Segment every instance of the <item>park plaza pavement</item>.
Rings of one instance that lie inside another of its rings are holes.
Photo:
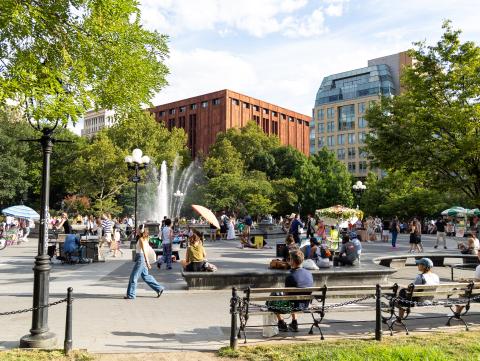
[[[229,344],[230,327],[229,303],[231,291],[188,291],[182,278],[180,265],[175,263],[172,270],[152,268],[151,273],[167,289],[159,300],[140,278],[136,300],[123,300],[132,266],[130,250],[123,248],[124,256],[115,258],[107,257],[106,263],[97,263],[82,265],[70,265],[52,264],[50,283],[50,302],[64,298],[68,287],[73,286],[75,300],[73,306],[73,336],[74,348],[80,348],[95,352],[135,352],[201,350],[215,350]],[[31,238],[29,243],[8,247],[0,252],[0,312],[9,311],[31,307],[33,284],[32,264],[37,248],[37,241]],[[265,269],[275,254],[275,249],[238,249],[238,241],[205,242],[208,259],[221,269],[247,268],[252,269]],[[324,333],[326,337],[372,335],[374,323],[357,323],[362,320],[374,320],[373,301],[327,313],[325,320]],[[0,339],[0,348],[10,348],[18,346],[19,339],[28,332],[31,326],[31,312],[0,317],[2,335]],[[363,263],[380,256],[406,253],[409,247],[406,235],[400,235],[398,249],[393,249],[388,243],[376,242],[364,243]],[[62,345],[63,341],[65,318],[65,303],[51,307],[49,313],[49,327],[58,337],[58,344]],[[405,267],[391,277],[392,282],[407,284],[417,275],[416,267]],[[430,324],[443,327],[445,319],[415,321],[408,326],[420,331],[428,329]],[[262,338],[260,328],[248,330],[249,344],[260,344],[272,340]],[[434,269],[444,283],[450,281],[450,269],[439,267]],[[306,336],[308,329],[305,325],[294,337],[298,340],[317,339],[318,335]],[[423,236],[426,251],[433,251],[434,236]],[[458,270],[455,277],[472,277],[474,271],[462,271]],[[446,313],[447,309],[437,309],[417,311],[424,315],[430,312]],[[467,321],[480,325],[480,316],[472,316]],[[457,242],[451,238],[447,244],[452,252]],[[337,321],[352,320],[352,322],[327,325],[329,321]],[[261,317],[252,317],[251,323],[261,324]],[[480,305],[474,304],[471,310],[480,311]],[[308,321],[310,316],[304,315],[300,317]],[[180,256],[185,257],[183,249]],[[275,338],[283,339],[282,335]]]

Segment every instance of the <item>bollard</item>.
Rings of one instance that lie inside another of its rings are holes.
[[[375,340],[380,341],[382,340],[382,325],[381,304],[381,287],[378,283],[376,286],[376,315],[375,336]]]
[[[237,291],[235,287],[233,287],[232,290],[232,296],[230,304],[231,322],[231,331],[230,342],[230,346],[233,350],[237,348]]]
[[[73,288],[69,287],[67,291],[67,297],[66,320],[65,331],[64,350],[64,354],[68,356],[72,349],[72,296]]]

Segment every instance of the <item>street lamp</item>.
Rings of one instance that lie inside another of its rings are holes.
[[[139,175],[139,170],[146,168],[150,162],[150,157],[143,155],[143,151],[137,148],[132,151],[132,155],[125,156],[125,163],[127,163],[128,169],[135,170],[135,175],[131,179],[135,184],[135,193],[134,216],[134,235],[138,234],[137,233],[137,212],[138,190],[138,184],[141,180],[141,177]]]
[[[357,199],[357,209],[359,209],[359,204],[362,194],[366,189],[366,185],[363,184],[362,181],[358,180],[352,187]]]
[[[179,198],[184,196],[186,194],[182,193],[178,188],[177,190],[173,195],[174,197],[178,197]]]

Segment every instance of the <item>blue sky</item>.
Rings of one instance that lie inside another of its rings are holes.
[[[412,47],[414,41],[425,40],[430,44],[437,42],[442,32],[441,27],[443,19],[452,19],[454,27],[463,30],[462,40],[473,40],[480,46],[480,0],[245,0],[140,0],[142,11],[142,20],[145,26],[169,35],[170,56],[166,61],[171,73],[168,77],[169,85],[152,99],[154,105],[227,88],[309,115],[313,106],[317,90],[324,76],[352,69],[366,66],[369,59],[395,53]]]

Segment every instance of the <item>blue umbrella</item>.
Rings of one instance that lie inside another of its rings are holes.
[[[22,205],[15,205],[17,206],[13,206],[3,209],[2,212],[3,214],[19,218],[33,219],[36,220],[40,219],[40,216],[36,211],[29,207]]]

